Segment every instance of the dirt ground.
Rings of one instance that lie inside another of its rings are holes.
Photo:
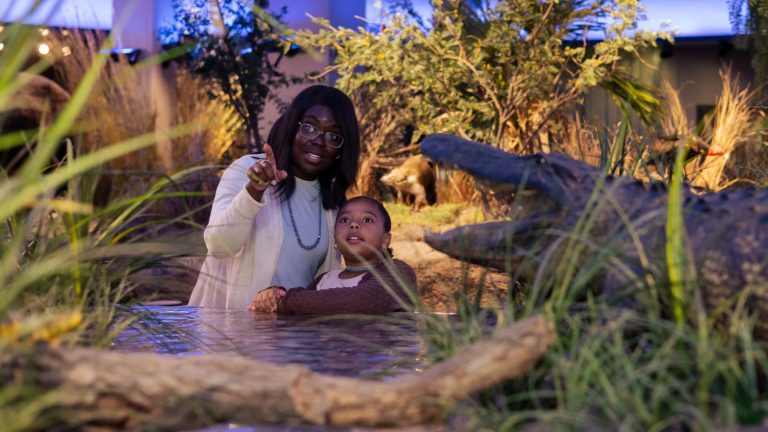
[[[416,224],[402,224],[393,229],[392,247],[395,257],[404,260],[414,268],[418,279],[418,293],[425,306],[435,312],[451,312],[456,310],[456,301],[466,294],[473,299],[480,282],[484,287],[482,303],[487,306],[496,305],[500,294],[506,291],[510,279],[506,276],[477,266],[465,264],[431,248],[423,240],[423,226]],[[172,265],[161,266],[143,271],[131,277],[131,282],[136,286],[128,298],[149,304],[185,304],[194,286],[202,259],[198,257],[176,259]],[[199,252],[204,250],[202,244],[202,233],[187,235],[183,242],[186,246]]]
[[[498,304],[498,300],[507,289],[509,282],[508,276],[477,266],[461,262],[433,249],[423,241],[423,226],[415,225],[402,225],[393,230],[393,236],[392,247],[395,257],[409,263],[414,269],[417,275],[418,283],[418,293],[425,305],[431,310],[437,312],[455,312],[457,299],[463,296],[470,296],[473,300],[481,283],[483,287],[482,305],[491,306]]]

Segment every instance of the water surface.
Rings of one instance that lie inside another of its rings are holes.
[[[425,363],[424,348],[413,319],[403,315],[392,315],[376,317],[347,316],[333,319],[301,316],[278,316],[241,311],[183,306],[164,307],[158,306],[133,307],[141,318],[120,334],[113,344],[113,349],[121,351],[146,351],[169,355],[182,356],[206,353],[226,353],[243,355],[258,360],[281,364],[294,363],[305,365],[314,371],[328,374],[375,379],[383,379],[411,372],[418,372]]]

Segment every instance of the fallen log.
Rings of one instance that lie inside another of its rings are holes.
[[[55,408],[69,427],[169,430],[200,427],[225,422],[248,424],[306,424],[338,426],[393,427],[439,422],[453,403],[504,380],[521,376],[535,365],[554,340],[553,326],[541,316],[534,316],[515,323],[484,340],[478,341],[453,357],[418,374],[411,374],[384,382],[323,375],[297,365],[279,365],[236,356],[206,355],[178,358],[142,353],[122,353],[83,348],[70,349],[40,346],[31,351],[3,356],[0,360],[0,376],[3,382],[25,383],[47,389],[54,389],[62,395]]]

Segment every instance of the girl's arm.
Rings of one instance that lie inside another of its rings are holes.
[[[248,309],[250,311],[266,313],[275,313],[277,309],[277,303],[280,298],[284,296],[286,292],[285,288],[278,286],[271,286],[258,292]]]
[[[374,314],[401,311],[405,310],[404,306],[412,303],[405,290],[416,287],[416,275],[412,268],[401,260],[396,260],[388,263],[395,266],[399,278],[391,272],[386,264],[377,266],[372,270],[380,275],[381,281],[371,274],[364,276],[357,287],[324,289],[320,291],[315,290],[317,280],[307,288],[296,288],[289,290],[285,296],[278,300],[277,313],[312,314],[324,315],[357,313]],[[402,287],[398,280],[404,281],[409,287]]]
[[[278,300],[285,296],[288,290],[281,286],[272,286],[262,290],[257,293],[248,309],[250,311],[266,313],[273,313],[277,312],[277,306]],[[317,285],[326,273],[323,273],[316,278],[306,289],[315,290]],[[294,288],[294,290],[299,289],[305,289],[303,288]]]
[[[246,190],[245,186],[248,182],[247,173],[250,167],[257,159],[249,156],[238,160],[225,170],[216,191],[209,222],[204,232],[204,239],[209,253],[218,258],[224,258],[232,256],[239,252],[249,237],[255,215],[265,206],[266,198],[256,202]]]

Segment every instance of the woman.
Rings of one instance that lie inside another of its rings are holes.
[[[337,210],[344,202],[347,189],[354,183],[357,174],[360,150],[359,127],[352,103],[344,93],[331,87],[316,84],[300,92],[272,129],[264,154],[244,156],[225,170],[215,195],[210,218],[204,237],[208,252],[189,302],[192,306],[247,309],[258,290],[271,286],[307,286],[319,274],[339,267],[339,256],[332,246],[333,227]]]

